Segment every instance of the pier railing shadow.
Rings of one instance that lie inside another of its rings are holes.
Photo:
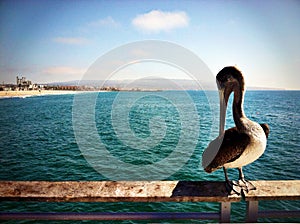
[[[226,190],[224,182],[214,181],[178,181],[178,182],[172,193],[172,197],[205,197],[209,200],[210,197],[214,198],[213,200],[215,200],[215,198],[223,198],[221,199],[227,198],[229,197],[228,193]]]

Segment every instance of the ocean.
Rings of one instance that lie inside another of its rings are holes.
[[[115,92],[81,93],[73,95],[51,95],[0,99],[0,180],[46,180],[50,181],[77,180],[182,180],[199,181],[203,180],[224,181],[224,175],[222,169],[210,174],[205,173],[201,165],[202,152],[218,134],[218,121],[219,105],[218,94],[213,91],[158,91],[156,92]],[[256,161],[244,167],[244,174],[248,180],[300,180],[299,160],[300,104],[300,91],[246,91],[244,104],[245,114],[251,119],[259,123],[268,123],[271,129],[265,153]],[[218,203],[55,203],[29,202],[0,202],[0,211],[47,211],[74,212],[117,211],[121,212],[150,211],[190,212],[195,211],[217,212],[219,208]],[[300,201],[264,201],[259,203],[260,209],[283,210],[296,210],[300,208]],[[246,202],[232,203],[231,222],[243,222]],[[234,127],[231,106],[227,108],[226,128]],[[262,222],[300,222],[300,219],[258,219]],[[228,174],[231,179],[238,179],[238,170],[231,169]],[[231,96],[228,106],[233,101]]]

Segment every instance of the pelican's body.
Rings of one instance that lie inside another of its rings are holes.
[[[266,142],[267,142],[265,134],[262,129],[261,126],[254,122],[249,122],[253,129],[256,129],[253,131],[245,132],[238,133],[241,134],[245,134],[250,139],[246,142],[248,143],[244,148],[240,154],[238,158],[231,162],[229,162],[225,164],[224,165],[225,168],[237,168],[242,167],[251,163],[258,159],[264,152],[266,147]]]
[[[239,132],[236,127],[226,130],[221,144],[219,150],[217,154],[207,167],[205,167],[205,170],[210,173],[217,169],[224,167],[225,168],[237,168],[242,167],[251,163],[258,159],[264,152],[266,145],[266,136],[261,126],[253,121],[252,127],[255,127],[255,133]],[[210,148],[215,147],[215,143],[211,143],[206,150],[203,155],[205,156],[206,153],[210,153]],[[259,135],[256,134],[259,133]]]
[[[242,171],[242,167],[251,163],[258,159],[264,152],[266,147],[268,134],[269,134],[269,128],[267,124],[259,124],[247,118],[243,110],[244,88],[244,80],[241,72],[234,67],[226,67],[218,73],[217,78],[218,87],[220,92],[220,136],[211,142],[203,154],[202,160],[202,164],[206,172],[212,172],[223,167],[227,184],[233,190],[238,193],[233,187],[234,184],[248,191],[250,184],[254,190],[254,187],[252,184],[244,179],[244,176]],[[236,127],[224,131],[226,111],[228,99],[232,91],[234,92],[233,107],[233,116]],[[228,179],[226,169],[229,168],[238,168],[240,173],[239,184],[231,183]]]

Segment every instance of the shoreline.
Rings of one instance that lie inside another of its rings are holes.
[[[21,98],[34,96],[53,95],[74,94],[81,92],[81,91],[63,90],[40,90],[42,91],[35,90],[31,90],[29,91],[0,91],[0,98]]]
[[[35,96],[54,95],[76,94],[82,93],[95,92],[109,92],[107,91],[89,91],[69,90],[40,90],[42,91],[36,90],[28,90],[26,91],[0,91],[0,99],[7,98],[23,98]],[[247,91],[300,91],[298,90],[253,90],[251,89]],[[163,90],[139,90],[148,92],[149,91],[153,92],[158,91],[165,91]],[[123,91],[125,92],[129,90],[122,90],[123,93]],[[207,90],[205,91],[209,91],[211,90]],[[173,90],[168,90],[171,91]]]

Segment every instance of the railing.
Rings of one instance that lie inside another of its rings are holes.
[[[269,211],[267,210],[259,211],[258,206],[259,201],[270,200],[300,200],[300,180],[288,180],[290,181],[284,180],[286,181],[250,181],[255,185],[258,190],[252,191],[245,195],[245,199],[247,203],[246,220],[248,222],[256,222],[258,218],[275,218],[296,217],[300,217],[300,210],[294,211]]]
[[[243,198],[237,195],[231,196],[227,194],[224,186],[224,182],[215,182],[171,181],[120,181],[116,182],[112,181],[62,181],[58,182],[40,181],[0,181],[0,201],[34,201],[57,202],[220,202],[220,210],[218,213],[198,212],[130,212],[126,213],[102,212],[81,212],[77,213],[63,212],[50,212],[46,213],[28,212],[17,213],[13,212],[0,212],[0,220],[5,220],[12,219],[17,220],[21,219],[40,220],[133,220],[194,219],[211,220],[215,219],[221,222],[230,222],[231,202],[240,202]],[[258,202],[262,200],[300,200],[300,181],[294,180],[292,181],[252,181],[258,189],[243,196],[247,202],[246,222],[254,222],[261,217],[300,217],[300,210],[296,211],[258,211]]]

